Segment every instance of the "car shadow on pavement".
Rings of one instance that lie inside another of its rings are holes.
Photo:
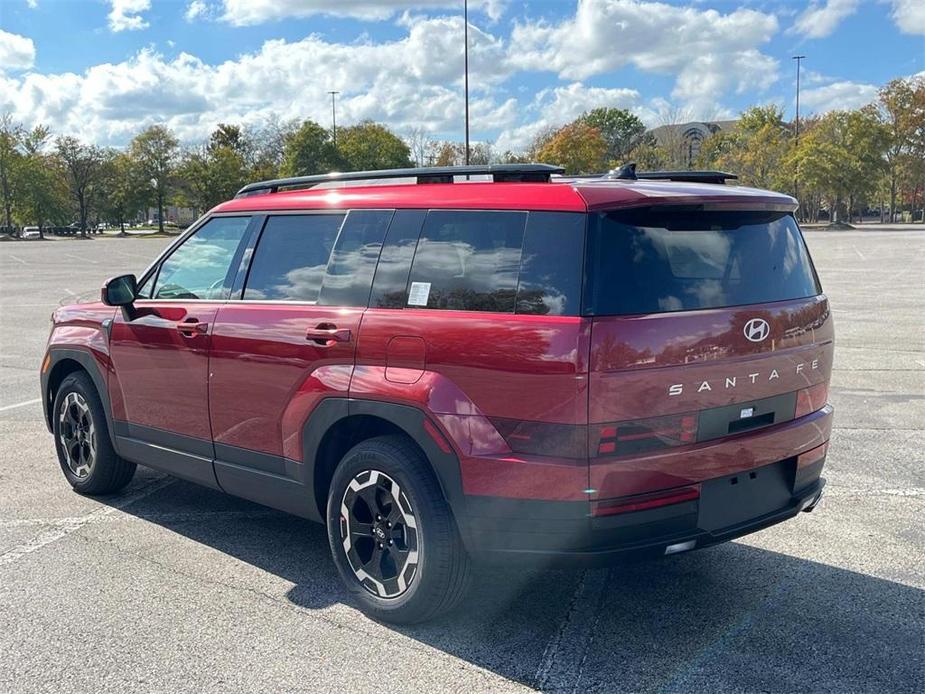
[[[453,613],[428,624],[386,628],[508,679],[545,690],[670,691],[919,691],[925,677],[923,650],[925,591],[895,582],[738,543],[729,544],[670,558],[590,571],[522,571],[515,569],[479,569],[470,597]],[[293,584],[284,598],[300,608],[319,611],[336,603],[351,604],[330,558],[326,533],[320,525],[178,480],[169,486],[120,510],[238,559]]]

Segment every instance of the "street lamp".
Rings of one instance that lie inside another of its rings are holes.
[[[341,92],[337,91],[330,91],[328,92],[331,96],[332,106],[332,135],[333,145],[336,151],[336,101],[335,103],[336,96]]]
[[[807,56],[803,55],[796,55],[791,58],[796,61],[796,93],[795,116],[795,143],[798,148],[799,145],[800,113],[799,109],[800,101],[800,75],[801,61]],[[798,202],[797,217],[802,220],[801,211],[802,205],[799,200],[798,183],[798,175],[795,171],[794,187],[795,195]]]
[[[469,119],[469,81],[468,58],[468,0],[464,0],[464,79],[465,101],[465,163],[468,167],[470,161]]]

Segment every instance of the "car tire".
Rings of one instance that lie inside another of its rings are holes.
[[[119,457],[113,447],[104,410],[97,390],[87,374],[79,371],[64,377],[55,396],[52,413],[52,425],[58,461],[67,480],[74,490],[82,494],[93,495],[111,494],[125,487],[131,481],[137,466]]]
[[[414,443],[404,436],[381,436],[359,443],[346,454],[334,472],[327,503],[327,531],[335,564],[342,579],[362,610],[372,618],[388,623],[409,624],[429,620],[454,608],[465,596],[471,579],[471,562],[460,538],[452,513],[429,463]]]

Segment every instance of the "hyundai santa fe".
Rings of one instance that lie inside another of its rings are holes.
[[[475,562],[517,562],[540,567],[600,565],[637,554],[669,555],[739,537],[812,509],[820,499],[833,410],[826,400],[833,355],[833,319],[794,216],[797,201],[786,195],[724,184],[730,175],[713,172],[636,172],[630,167],[599,177],[565,178],[557,167],[539,164],[400,170],[283,179],[246,185],[234,199],[215,207],[166,249],[140,277],[124,274],[105,283],[100,301],[57,308],[40,374],[45,413],[64,475],[78,493],[109,495],[128,484],[138,464],[326,524],[334,564],[359,606],[377,619],[405,623],[430,619],[462,600]]]

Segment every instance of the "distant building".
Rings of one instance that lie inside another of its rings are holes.
[[[732,120],[705,122],[692,122],[680,124],[672,124],[660,126],[649,131],[656,139],[657,144],[678,157],[678,161],[688,168],[693,167],[699,154],[704,141],[718,132],[733,128],[738,121]]]

